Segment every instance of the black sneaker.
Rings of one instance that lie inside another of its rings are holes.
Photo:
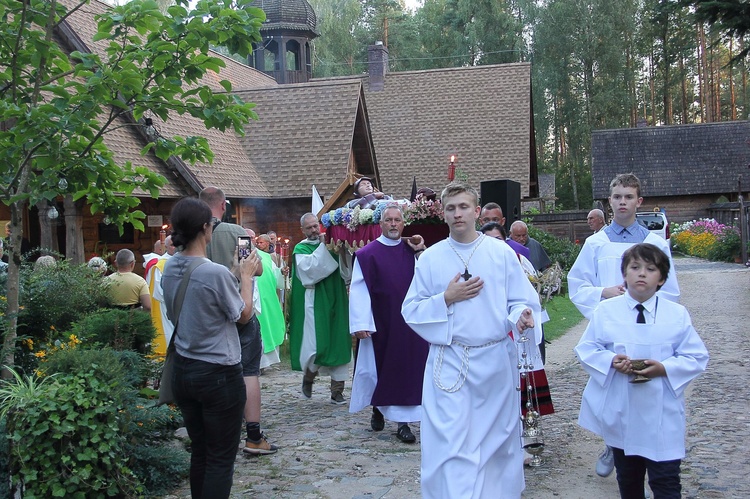
[[[371,427],[373,431],[378,432],[383,430],[385,426],[385,422],[383,414],[375,407],[373,407],[373,413],[371,417]]]
[[[331,395],[331,403],[337,405],[343,405],[347,402],[346,401],[341,393],[336,393]]]
[[[404,424],[399,427],[396,435],[399,440],[405,443],[415,443],[416,439],[415,435],[411,431],[408,425]]]

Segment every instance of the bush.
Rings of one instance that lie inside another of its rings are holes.
[[[63,259],[54,267],[45,267],[35,270],[27,264],[21,270],[21,283],[20,304],[23,308],[19,312],[17,333],[19,337],[28,337],[38,341],[48,340],[51,334],[68,330],[73,322],[91,312],[107,305],[109,301],[106,286],[98,273],[84,265],[70,265]]]
[[[139,477],[148,496],[153,497],[166,495],[182,484],[189,474],[189,454],[183,447],[169,446],[149,447],[141,446],[133,449],[131,454],[134,461],[132,467],[135,474]]]
[[[147,367],[145,359],[134,352],[118,351],[108,348],[94,350],[82,348],[57,350],[46,356],[39,369],[46,375],[57,374],[74,375],[87,372],[120,392],[119,397],[125,397],[127,391],[136,391],[146,380]]]
[[[9,410],[11,424],[8,430],[13,446],[12,476],[14,484],[26,486],[25,497],[51,497],[54,493],[66,497],[80,493],[82,497],[133,496],[145,489],[151,495],[175,486],[186,477],[189,469],[189,454],[179,446],[173,444],[175,431],[181,424],[181,415],[177,409],[169,406],[155,406],[153,402],[138,397],[138,389],[149,361],[136,353],[111,349],[89,350],[74,345],[51,351],[40,365],[44,378],[16,376],[16,384],[7,383],[0,391],[0,403]],[[2,449],[0,445],[0,477],[2,477]]]
[[[547,253],[552,262],[558,262],[565,272],[569,271],[576,259],[580,251],[581,247],[571,242],[567,239],[557,237],[549,233],[534,227],[528,224],[528,230],[529,236],[535,239],[540,243]]]
[[[101,309],[83,318],[74,324],[71,332],[80,338],[84,338],[88,342],[97,343],[118,350],[132,350],[145,354],[150,352],[152,342],[156,333],[150,314],[144,312],[140,310]]]
[[[16,397],[8,412],[7,428],[11,443],[11,466],[13,486],[23,486],[24,498],[132,496],[141,491],[137,479],[127,465],[128,456],[123,452],[121,428],[122,418],[119,410],[121,403],[111,385],[85,371],[76,375],[58,376],[36,387],[36,396]],[[24,388],[24,382],[16,385]]]
[[[13,496],[12,492],[10,490],[10,470],[9,465],[10,461],[9,446],[9,442],[7,437],[6,424],[6,420],[4,417],[0,419],[0,497],[4,497],[9,498]]]

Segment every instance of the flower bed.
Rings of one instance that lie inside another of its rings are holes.
[[[737,228],[719,223],[713,219],[701,219],[679,224],[673,224],[671,242],[674,250],[689,255],[716,261],[732,261],[739,255],[741,247],[741,241],[739,232]]]

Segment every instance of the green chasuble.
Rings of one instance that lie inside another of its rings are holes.
[[[258,249],[257,254],[261,260],[263,268],[263,272],[261,276],[256,277],[261,305],[261,313],[257,315],[261,328],[261,333],[264,350],[264,354],[270,352],[283,343],[286,327],[283,314],[276,290],[277,288],[277,276],[274,270],[275,265],[272,260],[271,255]]]
[[[316,355],[314,364],[331,367],[347,364],[351,359],[352,341],[349,333],[348,314],[348,298],[344,281],[337,270],[315,285],[314,300],[314,315],[316,342]],[[302,242],[295,246],[293,252],[291,276],[292,282],[290,301],[290,339],[291,363],[293,370],[301,370],[300,360],[305,314],[305,289],[296,274],[296,254],[309,255],[319,246]],[[331,255],[338,261],[337,255]]]

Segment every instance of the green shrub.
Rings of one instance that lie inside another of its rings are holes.
[[[85,265],[70,265],[63,259],[54,267],[35,269],[26,264],[21,271],[21,282],[20,305],[24,308],[19,311],[18,326],[18,337],[31,337],[37,341],[48,341],[53,334],[52,340],[57,339],[54,332],[63,332],[68,330],[73,322],[91,312],[107,305],[109,300],[105,284],[99,275]]]
[[[76,375],[57,376],[38,386],[36,397],[15,398],[16,403],[8,407],[8,431],[11,443],[11,465],[13,486],[24,486],[24,498],[73,497],[107,497],[136,495],[141,489],[137,479],[127,465],[128,457],[123,450],[121,402],[117,397],[118,391],[89,372],[83,372]]]
[[[10,460],[9,449],[9,445],[6,428],[6,420],[4,417],[0,419],[0,497],[11,498],[13,494],[10,489],[10,471],[9,464]]]
[[[710,249],[708,253],[708,259],[715,261],[731,262],[740,255],[741,247],[741,239],[738,228],[724,226],[720,232],[715,243]]]
[[[190,455],[182,446],[165,446],[151,447],[142,446],[133,448],[131,452],[133,461],[132,469],[142,482],[144,490],[148,492],[148,497],[154,497],[166,495],[182,484],[187,479],[189,472],[189,463]]]
[[[569,271],[576,259],[580,251],[581,247],[564,238],[559,238],[547,232],[528,224],[528,230],[529,236],[537,240],[545,250],[552,262],[558,262],[565,272]]]
[[[136,391],[138,387],[142,386],[146,378],[147,368],[145,359],[135,352],[121,351],[116,351],[111,348],[106,348],[94,350],[83,348],[65,349],[57,350],[49,354],[40,365],[40,370],[49,375],[56,373],[70,375],[88,372],[103,382],[122,392],[119,396],[124,397],[126,391]]]
[[[86,341],[108,346],[116,350],[132,350],[145,354],[150,352],[151,344],[156,334],[150,314],[144,312],[140,310],[102,309],[86,316],[74,324],[71,332]]]
[[[159,487],[156,483],[168,484],[172,487],[186,476],[189,465],[187,452],[173,449],[169,446],[169,441],[174,439],[174,431],[181,426],[182,417],[177,409],[167,405],[156,407],[153,402],[139,398],[137,388],[142,386],[149,369],[150,360],[132,351],[116,351],[108,347],[100,350],[90,350],[79,348],[54,350],[39,367],[47,374],[72,375],[85,372],[109,386],[115,400],[121,401],[120,420],[121,435],[127,435],[121,442],[124,455],[129,457],[127,464],[137,478],[151,494],[155,493],[152,487]]]

